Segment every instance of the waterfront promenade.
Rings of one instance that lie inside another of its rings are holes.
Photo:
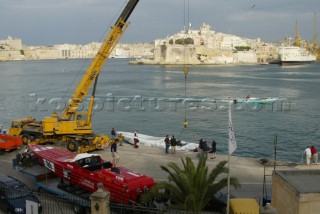
[[[136,149],[131,145],[123,143],[123,146],[118,146],[118,152],[120,156],[120,160],[119,165],[152,177],[157,181],[166,180],[169,175],[160,168],[161,165],[166,165],[170,162],[174,162],[182,166],[181,159],[187,156],[191,157],[196,163],[198,160],[198,156],[197,152],[185,152],[179,151],[175,154],[165,154],[164,149],[153,147],[144,147],[142,146]],[[259,159],[243,157],[231,156],[230,159],[230,170],[231,176],[235,176],[239,179],[242,186],[239,190],[235,190],[231,188],[230,193],[236,197],[255,198],[259,203],[263,196],[264,174],[265,176],[265,190],[264,195],[271,195],[272,182],[272,178],[271,176],[274,169],[273,160],[268,160],[267,164],[263,165]],[[276,166],[276,170],[302,170],[307,169],[316,170],[320,170],[320,165],[316,166],[307,166],[303,164],[292,164],[277,161]],[[228,156],[218,154],[216,159],[212,159],[208,158],[207,163],[208,168],[211,169],[215,167],[220,161],[227,160]],[[103,158],[108,159],[110,158],[110,152],[108,148],[104,151],[102,151]],[[226,189],[222,191],[226,192]]]
[[[160,168],[161,165],[166,165],[171,162],[174,162],[182,166],[181,158],[185,158],[187,156],[191,157],[195,164],[198,160],[198,152],[185,152],[179,151],[175,154],[165,154],[164,150],[156,147],[145,147],[141,146],[137,149],[133,148],[133,146],[123,142],[123,146],[118,146],[118,152],[120,156],[120,160],[119,165],[133,170],[147,175],[152,177],[157,181],[166,180],[169,175]],[[271,195],[271,177],[273,169],[273,165],[268,165],[266,168],[261,164],[259,159],[231,156],[230,161],[230,170],[231,176],[235,176],[239,179],[242,186],[238,191],[231,188],[231,194],[237,197],[248,197],[257,199],[259,201],[263,194],[264,173],[266,176],[266,186],[267,194]],[[211,169],[215,167],[219,162],[229,158],[225,155],[220,155],[218,152],[216,160],[208,158],[207,163],[208,168]],[[110,156],[110,152],[108,148],[107,151],[103,151],[102,154],[106,160]],[[277,169],[287,169],[297,166],[278,166]]]
[[[153,177],[157,181],[166,180],[169,175],[160,168],[161,165],[166,165],[171,162],[174,162],[181,166],[181,158],[188,156],[196,163],[198,160],[198,154],[195,152],[185,152],[179,151],[175,154],[165,154],[164,149],[153,147],[144,147],[142,146],[136,149],[131,145],[123,142],[123,146],[118,146],[118,152],[120,156],[120,160],[119,165],[140,173]],[[239,179],[242,186],[239,190],[235,190],[231,187],[230,194],[236,197],[255,198],[259,204],[264,195],[271,195],[272,180],[271,177],[274,167],[272,164],[262,165],[259,159],[231,156],[230,163],[231,176],[235,176]],[[28,184],[31,188],[35,188],[32,180],[26,176],[16,171],[12,168],[12,160],[18,152],[24,152],[24,147],[19,150],[9,152],[0,157],[0,162],[2,166],[2,173],[5,174],[11,175]],[[281,169],[293,169],[297,170],[302,169],[320,169],[320,166],[290,165],[291,164],[277,163],[283,166],[276,166],[276,170]],[[211,169],[222,160],[227,160],[227,156],[218,154],[216,159],[207,159],[207,165],[210,170]],[[102,155],[103,159],[107,160],[111,160],[111,155],[110,148],[105,148],[107,149],[94,152]],[[265,191],[263,195],[264,175],[266,175],[265,180]],[[226,192],[225,188],[222,192]]]

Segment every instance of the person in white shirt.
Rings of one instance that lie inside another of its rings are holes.
[[[309,146],[305,149],[304,153],[306,154],[306,162],[309,167],[310,164],[310,160],[312,155],[310,147]]]

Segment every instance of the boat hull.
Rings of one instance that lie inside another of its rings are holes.
[[[284,66],[297,65],[303,65],[310,64],[316,61],[281,61],[280,64]]]
[[[300,65],[309,64],[316,61],[316,56],[306,50],[305,48],[293,46],[281,46],[279,49],[279,59],[280,65],[285,65],[283,66],[290,65]]]
[[[123,204],[138,203],[140,195],[149,190],[155,185],[154,179],[145,175],[132,171],[123,167],[117,167],[115,171],[110,162],[102,160],[100,155],[96,154],[89,154],[85,153],[79,154],[73,153],[59,148],[40,145],[30,145],[30,149],[40,164],[51,170],[54,174],[63,179],[63,181],[81,188],[90,192],[94,192],[98,189],[97,184],[102,182],[104,190],[110,192],[110,201]]]

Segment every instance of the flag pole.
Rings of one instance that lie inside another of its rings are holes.
[[[229,143],[228,141],[228,169],[227,186],[227,214],[229,214],[230,210],[230,201],[229,203],[230,197],[230,144],[229,146],[230,142]],[[231,101],[229,101],[228,116],[229,114],[229,128],[228,128],[230,132],[231,114]],[[230,141],[230,137],[229,135],[229,142]]]
[[[230,100],[229,103],[228,113],[229,117],[229,123],[228,132],[229,136],[228,145],[228,166],[227,191],[227,214],[229,214],[230,208],[230,157],[237,147],[237,145],[233,128],[232,124],[231,111],[231,105],[235,102],[232,100]]]
[[[229,214],[230,208],[230,201],[229,203],[230,197],[230,154],[228,154],[228,176],[227,180],[228,178],[227,183],[227,214]]]

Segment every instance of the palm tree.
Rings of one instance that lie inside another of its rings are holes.
[[[159,198],[163,199],[170,202],[166,209],[179,210],[183,210],[191,212],[200,213],[212,198],[214,194],[227,186],[227,177],[219,177],[219,181],[215,181],[221,173],[228,173],[228,168],[225,166],[228,161],[221,161],[209,174],[206,164],[206,155],[201,155],[197,166],[196,168],[190,157],[186,157],[185,160],[181,157],[183,168],[180,168],[176,163],[170,162],[167,167],[161,165],[161,169],[165,171],[169,174],[168,181],[159,182],[151,189],[149,193],[144,195],[141,199],[141,203],[148,203],[153,200]],[[241,186],[237,178],[231,176],[230,183],[236,189]]]

